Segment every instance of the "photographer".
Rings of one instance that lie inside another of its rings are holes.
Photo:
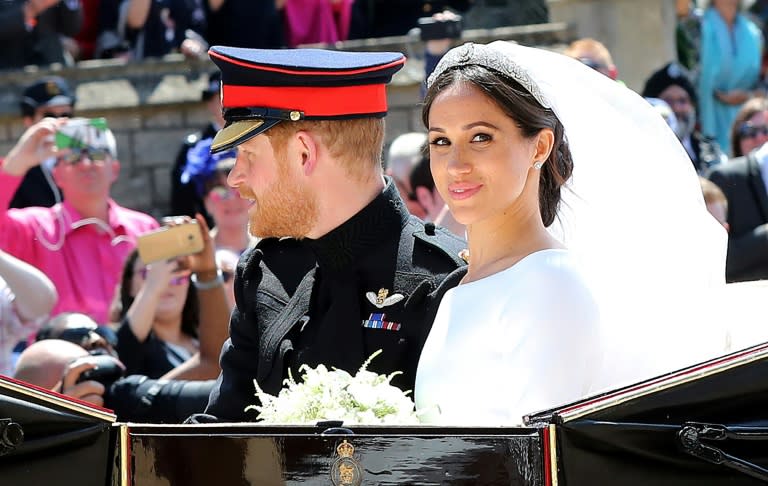
[[[121,362],[112,356],[97,354],[98,350],[87,351],[73,342],[57,339],[46,339],[32,344],[21,354],[15,378],[92,404],[112,409],[120,421],[131,421],[169,423],[180,423],[189,415],[204,409],[214,381],[153,380],[143,376],[135,375],[123,377],[125,369]]]
[[[198,214],[196,226],[191,224],[198,238],[202,239],[202,250],[186,256],[177,256],[148,263],[143,262],[138,251],[131,252],[125,262],[113,309],[114,321],[119,321],[117,351],[129,374],[139,374],[154,378],[173,378],[203,380],[216,378],[219,373],[218,356],[227,337],[230,308],[225,294],[223,275],[216,265],[214,245],[204,218]],[[160,246],[177,255],[186,255],[185,248],[174,246],[174,238],[157,242],[158,233],[154,233],[155,244],[145,245],[140,238],[139,247],[153,249]],[[167,225],[172,227],[190,224],[192,220],[186,216],[170,220]]]
[[[102,325],[107,322],[108,311],[119,276],[122,263],[133,248],[138,235],[159,226],[152,216],[122,207],[110,198],[110,191],[120,172],[114,136],[105,123],[88,125],[93,134],[82,147],[59,151],[54,136],[79,119],[45,118],[27,129],[0,165],[0,249],[38,268],[50,278],[59,293],[59,301],[51,313],[84,312]],[[51,156],[56,160],[51,174],[63,193],[63,200],[50,208],[40,207],[9,209],[10,200],[27,172]]]

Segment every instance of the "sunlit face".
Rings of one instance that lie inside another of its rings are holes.
[[[119,173],[119,163],[110,156],[102,154],[91,156],[86,151],[81,153],[79,157],[70,155],[69,161],[59,160],[54,167],[53,173],[56,184],[61,188],[65,199],[72,201],[83,199],[98,198],[105,198],[109,196],[111,186],[117,178]]]
[[[465,225],[506,215],[519,210],[538,210],[537,184],[533,181],[524,192],[529,177],[538,177],[539,172],[532,169],[536,152],[535,140],[524,138],[514,121],[504,113],[496,103],[470,83],[459,83],[451,86],[436,97],[429,112],[429,134],[431,171],[438,191],[449,207],[456,220]]]
[[[240,228],[245,232],[249,217],[248,210],[253,202],[241,197],[239,192],[235,189],[228,186],[225,175],[221,174],[218,178],[216,185],[211,189],[205,197],[204,202],[207,210],[214,220],[217,227],[224,228],[231,228],[235,229]]]
[[[172,319],[181,316],[185,304],[190,283],[188,273],[183,276],[174,277],[168,285],[161,295],[155,312],[155,316],[162,319]],[[133,269],[133,277],[131,283],[131,291],[130,295],[135,298],[138,293],[146,282],[146,273],[147,269],[140,259],[136,259]]]
[[[298,175],[299,168],[291,166],[289,161],[293,155],[289,147],[286,151],[288,160],[278,160],[268,137],[263,133],[239,145],[236,162],[227,179],[229,185],[239,191],[242,197],[254,202],[249,211],[249,230],[252,235],[260,238],[275,237],[287,237],[304,238],[318,222],[318,207],[316,198]]]
[[[768,139],[768,111],[760,111],[751,116],[748,120],[739,127],[739,143],[742,154],[747,154],[756,148],[764,144]]]

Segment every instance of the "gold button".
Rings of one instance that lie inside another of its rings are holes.
[[[291,121],[298,121],[301,117],[301,116],[300,112],[296,111],[291,111],[289,115]]]

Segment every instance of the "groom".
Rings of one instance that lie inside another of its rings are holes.
[[[462,239],[410,215],[390,177],[383,177],[381,160],[386,110],[386,85],[406,61],[402,54],[302,50],[261,50],[213,47],[209,54],[222,72],[222,100],[226,124],[213,141],[212,152],[238,148],[238,158],[227,182],[254,203],[250,211],[250,232],[262,240],[240,258],[235,283],[236,306],[230,324],[230,336],[221,353],[221,372],[205,413],[192,418],[198,421],[243,421],[257,418],[243,409],[255,402],[254,379],[266,393],[277,394],[289,372],[299,378],[299,366],[324,364],[354,373],[371,354],[380,349],[384,351],[368,368],[379,373],[403,372],[392,381],[403,390],[413,390],[419,356],[444,289],[457,283],[461,275],[445,278],[464,264],[458,255],[465,245]]]

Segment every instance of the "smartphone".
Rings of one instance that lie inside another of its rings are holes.
[[[68,120],[65,124],[59,127],[55,134],[55,144],[58,149],[85,149],[95,147],[107,147],[108,145],[106,138],[107,123],[105,118],[73,118]]]
[[[179,225],[163,227],[141,235],[137,239],[137,247],[139,255],[143,263],[147,264],[158,261],[171,259],[200,252],[205,248],[201,230],[197,222],[193,221]]]

